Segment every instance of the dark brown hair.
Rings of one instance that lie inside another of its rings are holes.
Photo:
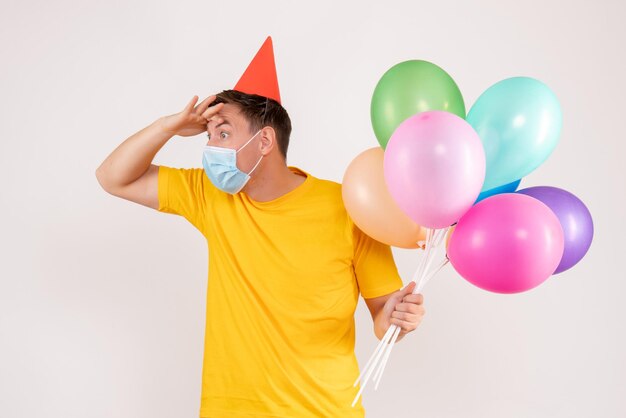
[[[266,126],[270,126],[275,130],[279,150],[285,159],[286,159],[290,136],[292,128],[290,118],[287,112],[282,105],[273,99],[254,94],[249,94],[234,90],[224,90],[217,94],[215,99],[210,106],[220,103],[228,103],[235,104],[249,124],[251,134]]]

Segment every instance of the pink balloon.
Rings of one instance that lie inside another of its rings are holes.
[[[402,211],[418,224],[430,228],[445,228],[456,222],[475,202],[481,190],[485,178],[486,164],[484,149],[479,136],[465,120],[454,114],[444,111],[427,111],[418,113],[406,119],[396,128],[387,145],[384,158],[384,174],[388,190]]]
[[[517,293],[529,290],[539,285],[551,276],[559,264],[564,250],[564,234],[558,218],[550,208],[539,200],[523,194],[507,193],[492,196],[476,204],[459,220],[449,240],[448,257],[455,270],[469,282],[485,290],[500,293]]]

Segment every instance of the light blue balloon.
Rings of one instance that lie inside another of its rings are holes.
[[[559,140],[562,123],[561,107],[556,96],[544,83],[529,77],[513,77],[501,81],[488,88],[477,100],[468,113],[466,120],[477,132],[483,143],[487,163],[485,180],[482,191],[486,191],[510,183],[527,175],[544,162],[555,148]]]
[[[482,200],[486,199],[488,197],[499,194],[504,193],[512,193],[516,191],[521,181],[521,178],[513,182],[503,185],[480,193],[477,199],[474,203],[475,204]]]

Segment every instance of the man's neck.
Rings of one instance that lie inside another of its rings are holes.
[[[243,190],[250,198],[256,201],[263,202],[274,200],[295,189],[306,180],[306,176],[301,174],[296,173],[290,170],[285,163],[269,164],[266,167],[257,167],[264,169],[258,172],[258,176],[253,176]]]

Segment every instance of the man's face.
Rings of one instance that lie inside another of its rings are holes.
[[[249,132],[249,123],[241,113],[235,104],[225,103],[220,111],[213,116],[209,121],[207,125],[207,145],[238,150],[255,134]],[[237,160],[237,164],[241,170],[248,172],[257,162],[261,154],[260,150],[261,138],[262,133],[259,133],[247,146],[238,153]]]

